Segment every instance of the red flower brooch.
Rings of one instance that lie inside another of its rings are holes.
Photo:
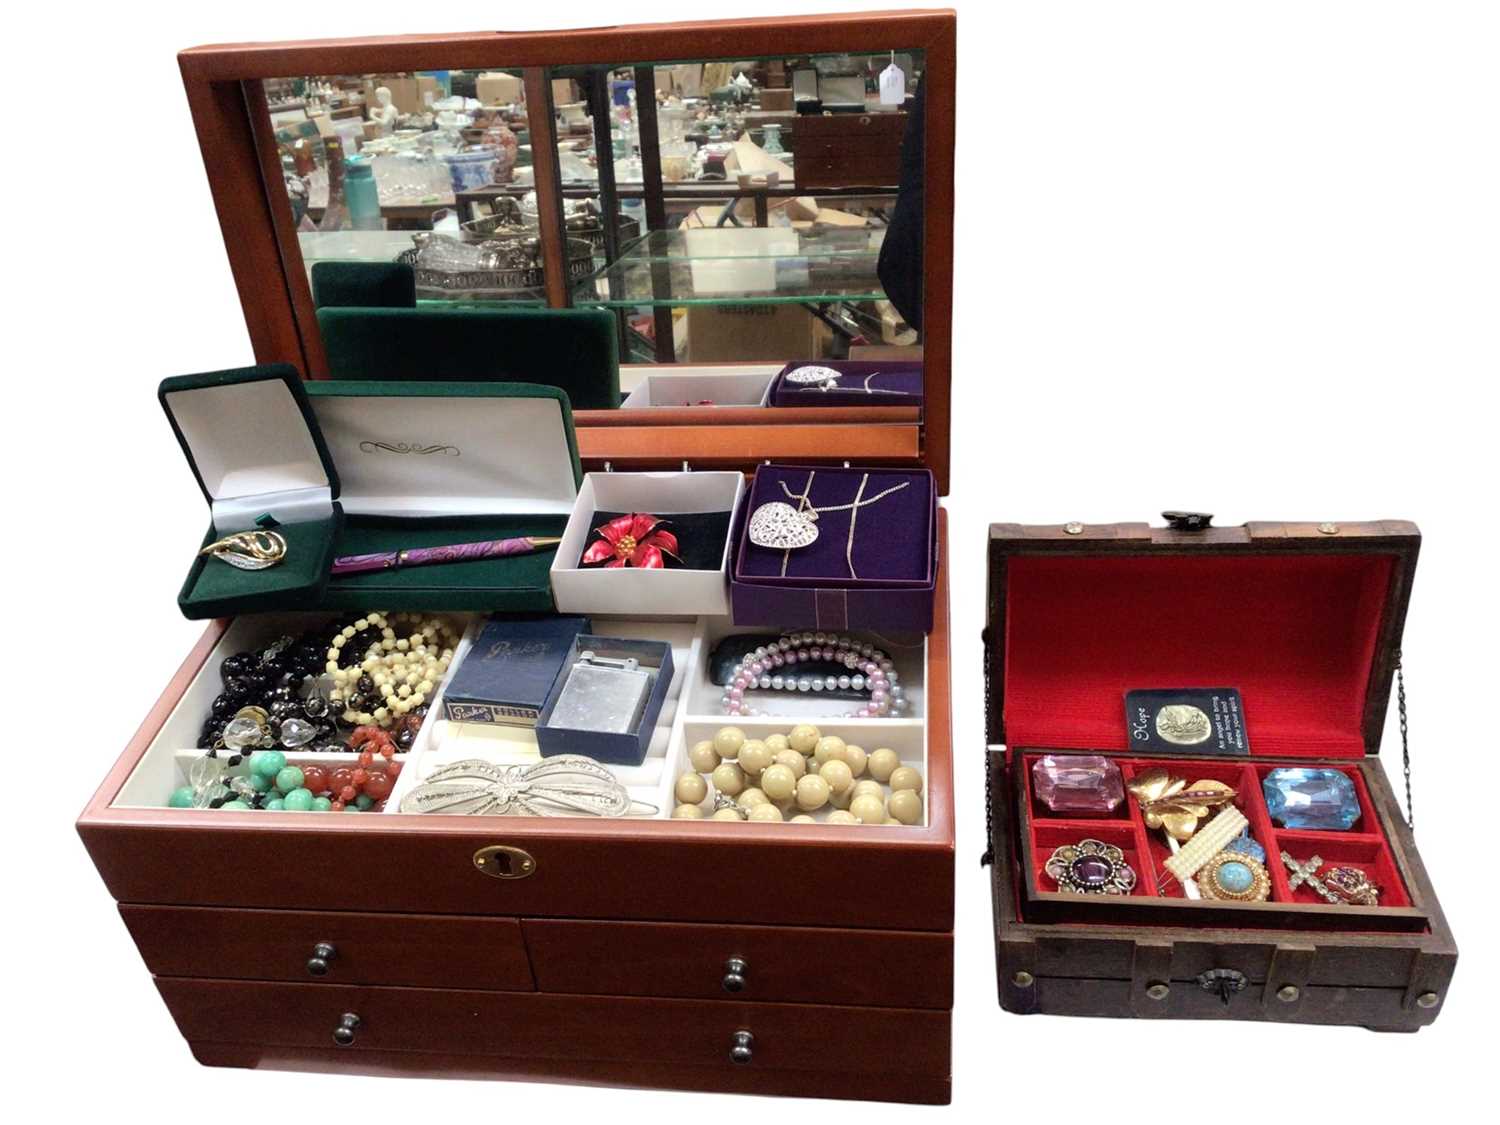
[[[665,555],[677,559],[678,543],[675,534],[663,528],[663,521],[652,515],[638,513],[619,517],[594,530],[601,537],[587,548],[581,561],[584,566],[604,563],[607,568],[630,566],[661,569],[665,567]]]

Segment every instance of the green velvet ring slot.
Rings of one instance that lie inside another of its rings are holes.
[[[287,541],[287,556],[277,565],[258,571],[245,571],[212,556],[196,555],[178,599],[180,609],[188,619],[204,619],[249,612],[312,607],[319,605],[331,565],[342,521],[342,511],[336,506],[326,518],[277,524],[276,529]],[[203,548],[223,536],[252,529],[248,527],[211,527],[202,542]]]

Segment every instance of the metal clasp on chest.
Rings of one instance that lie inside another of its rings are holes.
[[[1234,969],[1214,968],[1200,973],[1196,979],[1199,985],[1204,991],[1217,995],[1223,1004],[1227,1007],[1233,994],[1243,991],[1248,986],[1248,979],[1244,973]]]

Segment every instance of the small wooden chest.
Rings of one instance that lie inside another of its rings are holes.
[[[1207,525],[1206,518],[1175,514],[1174,525],[991,526],[986,647],[989,835],[1000,1003],[1010,1012],[1150,1018],[1201,1018],[1360,1025],[1379,1030],[1413,1030],[1434,1020],[1445,998],[1458,953],[1410,831],[1377,759],[1421,537],[1412,523]],[[1154,765],[1180,777],[1226,782],[1265,852],[1271,892],[1267,901],[1193,901],[1163,867],[1170,853],[1164,833],[1148,828],[1130,793],[1108,816],[1055,811],[1037,795],[1032,771],[1047,752],[1104,754],[1119,765],[1126,784]],[[1133,750],[1124,708],[1127,690],[1200,688],[1233,687],[1241,693],[1250,754],[1237,756]],[[1264,792],[1266,775],[1281,767],[1332,769],[1348,777],[1359,800],[1358,820],[1346,831],[1293,829],[1273,820]],[[1067,893],[1045,868],[1054,851],[1088,837],[1119,848],[1139,879],[1125,895]],[[1378,905],[1330,903],[1281,860],[1283,852],[1303,866],[1319,856],[1322,874],[1338,864],[1363,874],[1380,889]]]

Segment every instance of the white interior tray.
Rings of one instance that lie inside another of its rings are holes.
[[[836,735],[869,751],[888,747],[922,774],[925,824],[927,767],[926,648],[924,637],[868,638],[891,655],[913,708],[907,717],[875,719],[846,717],[854,702],[811,694],[754,692],[752,705],[758,710],[775,710],[776,715],[729,718],[722,711],[722,688],[710,683],[706,661],[715,644],[729,633],[767,631],[734,629],[725,617],[672,620],[595,616],[594,631],[601,635],[664,641],[673,645],[674,677],[645,761],[639,767],[610,767],[648,818],[669,819],[676,804],[673,792],[678,775],[689,770],[688,748],[728,725],[737,726],[752,738],[787,732],[797,723],[813,723],[826,735]],[[187,782],[187,771],[202,752],[195,747],[203,719],[221,688],[219,665],[225,657],[336,620],[329,614],[287,614],[235,618],[190,684],[112,803],[117,807],[143,808],[164,807],[171,790]],[[443,764],[468,757],[508,763],[540,761],[534,735],[528,728],[453,724],[441,717],[445,678],[411,749],[399,757],[404,767],[385,809],[387,814],[398,813],[401,797]],[[289,764],[353,763],[356,753],[287,752]],[[470,615],[451,615],[466,627],[448,675],[467,654],[478,619]],[[833,809],[831,804],[813,815],[822,822]],[[295,813],[264,813],[269,817],[307,815]]]

